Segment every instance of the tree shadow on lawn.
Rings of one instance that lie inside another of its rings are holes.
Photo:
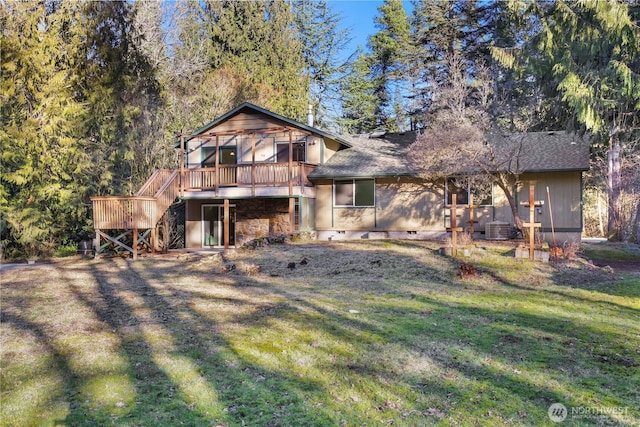
[[[410,296],[425,305],[417,317],[409,318],[405,307],[391,305],[379,307],[367,321],[346,313],[342,298],[337,294],[329,301],[341,305],[342,310],[328,309],[315,301],[310,294],[300,294],[294,284],[267,282],[236,274],[233,279],[246,293],[257,288],[276,298],[252,308],[249,313],[235,316],[232,322],[257,331],[285,322],[319,330],[320,335],[328,335],[339,341],[353,343],[355,347],[343,354],[333,355],[330,346],[324,349],[328,354],[327,370],[347,375],[353,381],[361,380],[363,384],[379,383],[380,376],[392,382],[402,382],[412,378],[412,373],[403,373],[402,369],[388,369],[384,364],[372,363],[381,348],[399,344],[417,356],[425,355],[443,371],[445,377],[411,384],[427,392],[431,403],[440,403],[442,411],[454,410],[453,400],[474,398],[478,400],[478,416],[485,416],[488,407],[499,413],[498,406],[507,399],[511,402],[510,410],[515,417],[518,406],[530,412],[540,409],[544,417],[550,403],[561,402],[571,406],[586,406],[591,405],[589,388],[592,376],[613,386],[620,372],[606,372],[611,366],[599,366],[603,372],[594,372],[590,357],[598,357],[589,339],[603,334],[592,327],[563,318],[535,315],[512,308],[486,309],[474,303],[458,304],[445,303],[432,297]],[[251,360],[235,351],[238,345],[222,340],[223,353],[231,354],[247,368],[231,370],[223,364],[228,382],[220,382],[214,373],[203,375],[219,388],[232,387],[226,400],[224,393],[219,398],[233,407],[268,398],[273,392],[280,393],[284,390],[269,390],[264,388],[250,399],[237,389],[238,380],[260,385],[255,378],[282,377],[272,369],[264,369],[260,359],[278,352],[280,348],[270,349]],[[317,383],[302,382],[290,371],[284,377],[273,379],[277,387],[284,387],[301,398],[296,404],[304,406],[305,393],[328,395],[331,391]],[[386,252],[341,253],[338,249],[334,255],[353,276],[362,276],[372,255],[383,262],[390,261]],[[217,327],[210,318],[189,310],[186,317],[168,319],[169,328],[177,338],[185,334],[181,322],[187,329],[205,331]],[[367,420],[366,409],[387,403],[382,396],[365,396],[361,393],[358,403],[364,398],[370,399],[363,406],[338,404],[336,409],[350,420]],[[165,300],[145,284],[145,303],[161,313],[173,310]],[[411,392],[401,397],[405,410],[428,414],[430,407],[410,403],[416,398]],[[517,372],[524,363],[522,370],[544,371],[554,385],[546,386],[545,378],[527,379]],[[438,350],[433,352],[406,334],[409,331],[439,343]],[[618,339],[609,336],[600,338],[595,350],[621,346]],[[413,263],[425,273],[424,266],[412,258],[400,260],[392,256],[405,274]],[[601,389],[598,401],[621,402],[622,397]],[[368,292],[385,296],[384,286],[367,286]],[[443,284],[460,290],[461,283],[444,277]],[[462,333],[475,323],[480,330],[466,336]],[[491,385],[487,396],[482,396],[482,383]],[[401,298],[404,291],[391,291],[391,299]],[[426,272],[430,280],[443,272],[439,270]],[[543,306],[548,302],[542,297],[536,304]],[[324,423],[314,414],[314,425]],[[211,339],[211,335],[203,334],[202,339]],[[240,421],[241,417],[231,416],[231,420]],[[253,371],[253,375],[245,375],[246,369]],[[424,318],[425,308],[432,313]],[[186,342],[177,348],[188,348]],[[453,369],[453,380],[447,378]],[[469,387],[460,387],[460,382],[466,383]],[[328,415],[327,422],[336,422]]]
[[[490,277],[497,283],[503,286],[512,288],[516,290],[530,292],[541,292],[544,296],[537,297],[537,299],[544,298],[548,303],[553,304],[555,299],[554,295],[572,300],[579,301],[621,311],[630,316],[635,316],[638,311],[634,306],[634,302],[628,292],[611,292],[611,286],[617,286],[617,284],[599,282],[596,277],[590,284],[573,282],[568,279],[566,272],[554,273],[549,280],[556,286],[552,289],[545,285],[530,285],[512,282],[495,272],[485,269],[481,269],[481,273]],[[629,304],[625,304],[613,301],[611,297],[621,297],[629,300]],[[606,273],[610,280],[619,280]],[[586,294],[580,291],[586,291],[590,293]]]
[[[277,265],[269,265],[262,274],[251,277],[238,272],[205,275],[186,269],[185,263],[171,262],[145,270],[145,264],[116,259],[87,264],[87,270],[96,282],[96,293],[69,282],[77,300],[94,311],[101,323],[116,335],[120,343],[118,354],[126,362],[126,373],[135,388],[135,395],[114,418],[110,407],[97,414],[77,400],[82,381],[62,358],[56,369],[66,372],[71,413],[59,423],[70,425],[93,425],[103,423],[138,425],[154,422],[163,425],[243,424],[256,425],[338,425],[343,419],[349,425],[377,419],[409,424],[431,424],[482,419],[491,424],[521,423],[548,424],[547,407],[556,401],[573,406],[594,406],[591,377],[606,384],[598,389],[597,402],[619,402],[632,396],[616,394],[615,381],[624,381],[625,374],[606,364],[594,372],[588,340],[600,334],[598,345],[620,344],[592,327],[562,318],[533,314],[498,301],[484,300],[485,291],[470,291],[472,298],[463,294],[469,285],[454,278],[458,260],[445,259],[446,275],[437,285],[433,282],[445,269],[425,266],[434,260],[382,251],[331,249],[329,264],[320,268],[287,270],[284,263],[293,254],[284,246]],[[396,262],[393,271],[379,272],[371,261]],[[199,283],[189,288],[178,282],[177,271]],[[355,301],[360,313],[348,313]],[[336,268],[347,273],[329,276]]]
[[[171,302],[133,268],[121,269],[116,279],[100,272],[100,266],[94,266],[94,276],[98,282],[100,294],[106,304],[106,310],[97,310],[100,319],[115,329],[123,342],[122,349],[128,358],[135,378],[139,396],[154,392],[159,398],[137,405],[127,417],[135,419],[151,411],[159,423],[202,425],[213,422],[220,424],[279,425],[281,420],[295,412],[296,420],[304,424],[331,424],[332,417],[321,408],[310,411],[305,410],[301,391],[317,389],[317,383],[291,375],[285,377],[276,372],[248,363],[235,353],[232,345],[219,332],[217,323],[192,309],[186,304]],[[141,319],[132,306],[116,295],[124,292],[133,294],[148,313]],[[271,406],[271,413],[256,413],[253,407],[265,405]],[[67,421],[74,426],[78,420],[70,417]],[[222,299],[238,304],[244,303],[236,299]],[[283,388],[276,392],[273,388],[274,384]]]
[[[73,396],[79,396],[81,392],[78,386],[83,384],[86,378],[76,374],[69,364],[68,356],[60,352],[47,332],[39,325],[26,319],[22,315],[2,310],[0,314],[0,323],[7,327],[12,327],[21,331],[23,339],[29,340],[32,336],[50,360],[47,367],[52,371],[58,373],[64,373],[62,389],[49,390],[44,403],[65,400]],[[15,396],[27,397],[29,392],[19,390],[23,386],[28,387],[30,383],[27,378],[17,378],[18,384],[9,384],[7,379],[3,375],[3,380],[0,388],[3,392],[2,402],[3,412],[7,409],[5,405],[14,406],[24,404],[24,402],[12,402],[12,395],[6,391],[12,390]],[[20,419],[11,421],[23,422],[27,421],[34,425],[40,424],[41,418],[45,416],[42,412],[42,408],[36,405],[31,405],[20,412]],[[83,415],[85,422],[95,425],[99,424],[90,414],[84,413]],[[2,361],[4,366],[8,366],[11,361],[13,354],[5,353]],[[3,304],[5,308],[14,306],[10,298],[3,297]],[[10,421],[4,418],[10,415],[5,412],[0,419],[3,425],[12,425],[6,423]],[[71,410],[79,410],[79,401],[70,405]],[[50,372],[37,372],[42,376],[47,376]]]
[[[495,385],[496,389],[504,391],[503,398],[521,397],[523,407],[541,399],[543,414],[551,403],[560,402],[575,406],[594,404],[590,401],[589,382],[594,371],[607,371],[608,367],[600,366],[594,370],[590,356],[594,355],[593,343],[588,339],[603,336],[598,326],[588,326],[579,322],[553,316],[534,315],[519,309],[487,309],[473,303],[457,304],[447,304],[431,297],[411,296],[427,305],[416,312],[415,318],[407,320],[406,314],[411,311],[402,306],[396,307],[389,303],[377,308],[369,307],[380,320],[372,322],[358,321],[327,310],[308,300],[301,302],[299,295],[288,291],[286,287],[271,287],[273,291],[288,301],[293,301],[320,314],[325,320],[322,326],[335,333],[336,329],[349,326],[340,334],[361,341],[351,328],[377,336],[377,340],[361,342],[365,349],[377,341],[401,343],[408,348],[422,353],[422,349],[406,334],[426,334],[424,338],[451,343],[455,351],[445,351],[430,357],[442,366],[453,367],[468,378],[487,380]],[[524,361],[527,366],[521,369],[548,372],[554,386],[544,386],[545,377],[537,377],[537,384],[517,373],[517,368],[505,373],[505,367],[519,367]],[[596,351],[612,347],[620,350],[620,339],[626,338],[622,333],[600,338]],[[370,376],[384,374],[384,368],[379,366],[372,370],[366,366],[346,362],[345,367],[353,368]],[[463,337],[464,332],[477,318],[490,320],[488,325],[479,327],[482,331]],[[600,380],[612,386],[624,376],[614,370],[610,375],[605,372],[600,376]],[[609,393],[603,388],[599,397],[603,401],[621,403],[627,397]],[[281,309],[275,314],[281,319],[290,315],[294,321],[296,311]],[[438,390],[447,390],[448,394],[459,394],[454,384],[450,389],[438,382]],[[468,351],[475,360],[468,364],[457,359]],[[433,324],[452,323],[444,332],[430,326],[433,319]],[[495,359],[499,367],[477,362],[484,358]],[[534,302],[542,308],[548,304],[544,297]],[[466,339],[466,343],[458,350],[458,343]],[[384,312],[390,310],[392,315],[385,317]],[[458,262],[450,260],[452,267]],[[424,319],[424,313],[429,313],[429,317]],[[259,316],[260,323],[264,321],[263,316]],[[631,347],[620,351],[632,351]],[[397,297],[398,292],[394,292],[392,297]],[[406,316],[395,316],[401,312]],[[253,321],[249,317],[243,321]]]

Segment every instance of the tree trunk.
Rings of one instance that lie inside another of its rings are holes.
[[[599,233],[598,237],[602,237],[605,236],[604,223],[603,219],[602,198],[600,192],[600,190],[597,190],[596,193],[597,206],[598,224],[598,229]]]
[[[621,235],[619,216],[619,201],[621,185],[620,162],[620,142],[616,133],[612,133],[609,140],[608,157],[608,233],[608,240],[618,240]]]
[[[524,234],[524,228],[522,219],[519,214],[518,207],[516,203],[514,195],[509,187],[513,188],[515,186],[510,183],[503,183],[499,180],[495,183],[501,188],[505,195],[508,201],[513,216],[514,222],[514,227],[518,230]]]
[[[640,245],[640,201],[639,199],[637,207],[636,220],[636,243]]]

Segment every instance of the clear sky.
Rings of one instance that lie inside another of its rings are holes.
[[[366,48],[367,39],[372,34],[376,32],[374,18],[378,13],[377,8],[384,2],[381,0],[328,0],[327,2],[333,10],[341,16],[343,26],[350,29],[352,38],[351,49],[354,52],[358,45]]]
[[[348,52],[345,52],[345,56],[352,54],[360,44],[365,50],[368,38],[378,30],[375,26],[374,17],[379,14],[377,9],[383,4],[383,0],[327,0],[328,5],[337,13],[342,17],[342,25],[351,30],[352,41]],[[410,1],[403,1],[404,7],[408,14],[411,13],[412,5]]]

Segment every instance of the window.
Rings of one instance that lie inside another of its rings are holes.
[[[216,148],[214,147],[204,147],[203,146],[202,151],[203,158],[201,163],[201,167],[215,167],[215,158]]]
[[[487,184],[483,185],[479,184],[471,183],[462,179],[449,178],[446,182],[445,189],[446,205],[452,205],[452,195],[456,193],[456,205],[469,205],[470,195],[473,195],[473,204],[477,206],[490,206],[493,204],[492,195],[493,197],[492,184]]]
[[[334,180],[334,206],[349,207],[371,207],[375,206],[375,179],[350,179],[348,180]]]
[[[293,162],[302,162],[306,161],[306,147],[304,142],[293,142]],[[289,142],[283,143],[279,142],[276,145],[277,151],[277,155],[276,162],[289,162]]]
[[[236,164],[236,146],[220,146],[219,164]],[[202,157],[201,167],[206,167],[211,168],[215,167],[216,153],[216,147],[202,147]]]

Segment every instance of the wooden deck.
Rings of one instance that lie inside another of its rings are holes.
[[[290,163],[263,163],[231,165],[221,165],[217,168],[191,168],[183,170],[183,178],[181,179],[179,170],[157,170],[134,196],[108,196],[91,198],[93,205],[94,228],[98,230],[111,229],[150,229],[155,227],[165,212],[183,191],[216,191],[220,188],[229,187],[241,187],[254,188],[258,186],[289,187],[290,191],[295,186],[311,186],[308,175],[316,166],[296,161],[290,169]]]
[[[169,207],[179,195],[179,172],[170,170],[160,170],[155,172],[135,196],[118,196],[96,197],[91,198],[93,206],[94,229],[153,229]]]
[[[312,186],[307,176],[315,169],[315,165],[298,162],[293,164],[290,171],[288,162],[281,163],[262,163],[230,165],[220,165],[216,168],[185,168],[184,191],[201,190],[216,190],[220,187],[244,187],[267,186],[281,187],[298,186]]]

